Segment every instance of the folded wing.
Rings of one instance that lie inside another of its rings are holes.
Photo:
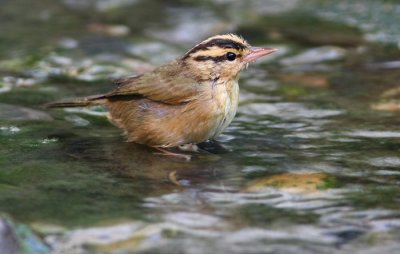
[[[188,102],[194,100],[201,88],[200,83],[196,81],[196,79],[187,72],[183,66],[177,66],[182,64],[176,61],[166,65],[162,66],[151,72],[139,76],[123,78],[116,81],[118,87],[112,91],[103,96],[107,98],[129,95],[138,95],[154,101],[170,104],[179,104]]]

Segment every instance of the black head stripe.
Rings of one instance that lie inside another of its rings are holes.
[[[202,56],[204,55],[197,56],[193,59],[196,61],[206,61],[211,60],[215,62],[221,62],[227,60],[227,57],[225,53],[224,55],[220,56]],[[238,53],[237,57],[241,57],[243,55],[239,54]]]
[[[207,42],[199,44],[188,52],[187,52],[183,58],[184,59],[188,57],[190,55],[199,51],[205,50],[209,48],[214,46],[226,49],[230,48],[234,49],[239,50],[245,49],[247,46],[242,43],[233,40],[227,39],[216,38]]]
[[[215,62],[220,62],[226,60],[226,55],[221,55],[223,56],[198,56],[193,59],[196,61],[206,61],[211,60]]]
[[[233,40],[227,39],[222,39],[216,38],[204,44],[209,45],[206,47],[218,46],[216,47],[225,48],[231,48],[239,50],[242,49],[246,48],[246,46],[244,44],[237,42]]]

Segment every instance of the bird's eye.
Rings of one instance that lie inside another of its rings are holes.
[[[236,58],[236,54],[232,52],[228,52],[226,55],[226,56],[229,61],[234,61]]]

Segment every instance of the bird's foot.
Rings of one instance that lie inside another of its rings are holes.
[[[199,152],[199,146],[198,148],[197,144],[187,143],[189,144],[185,144],[178,146],[179,150],[183,151],[192,152]]]
[[[160,154],[163,155],[172,156],[177,158],[186,159],[184,160],[189,161],[191,160],[191,156],[186,154],[175,153],[168,150],[164,148],[159,147],[155,147],[153,148],[157,150],[161,152],[156,154]]]
[[[229,150],[228,150],[221,145],[218,141],[214,140],[210,140],[203,142],[196,145],[199,151],[202,151],[207,152],[213,154],[224,154],[229,152]]]

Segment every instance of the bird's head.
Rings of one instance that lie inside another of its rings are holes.
[[[248,64],[263,56],[270,54],[276,51],[278,49],[269,48],[253,47],[241,37],[233,34],[227,34],[223,35],[217,35],[209,38],[198,44],[188,51],[181,59],[191,70],[196,77],[203,80],[210,79],[221,79],[228,80],[237,78],[240,71],[248,66]]]

